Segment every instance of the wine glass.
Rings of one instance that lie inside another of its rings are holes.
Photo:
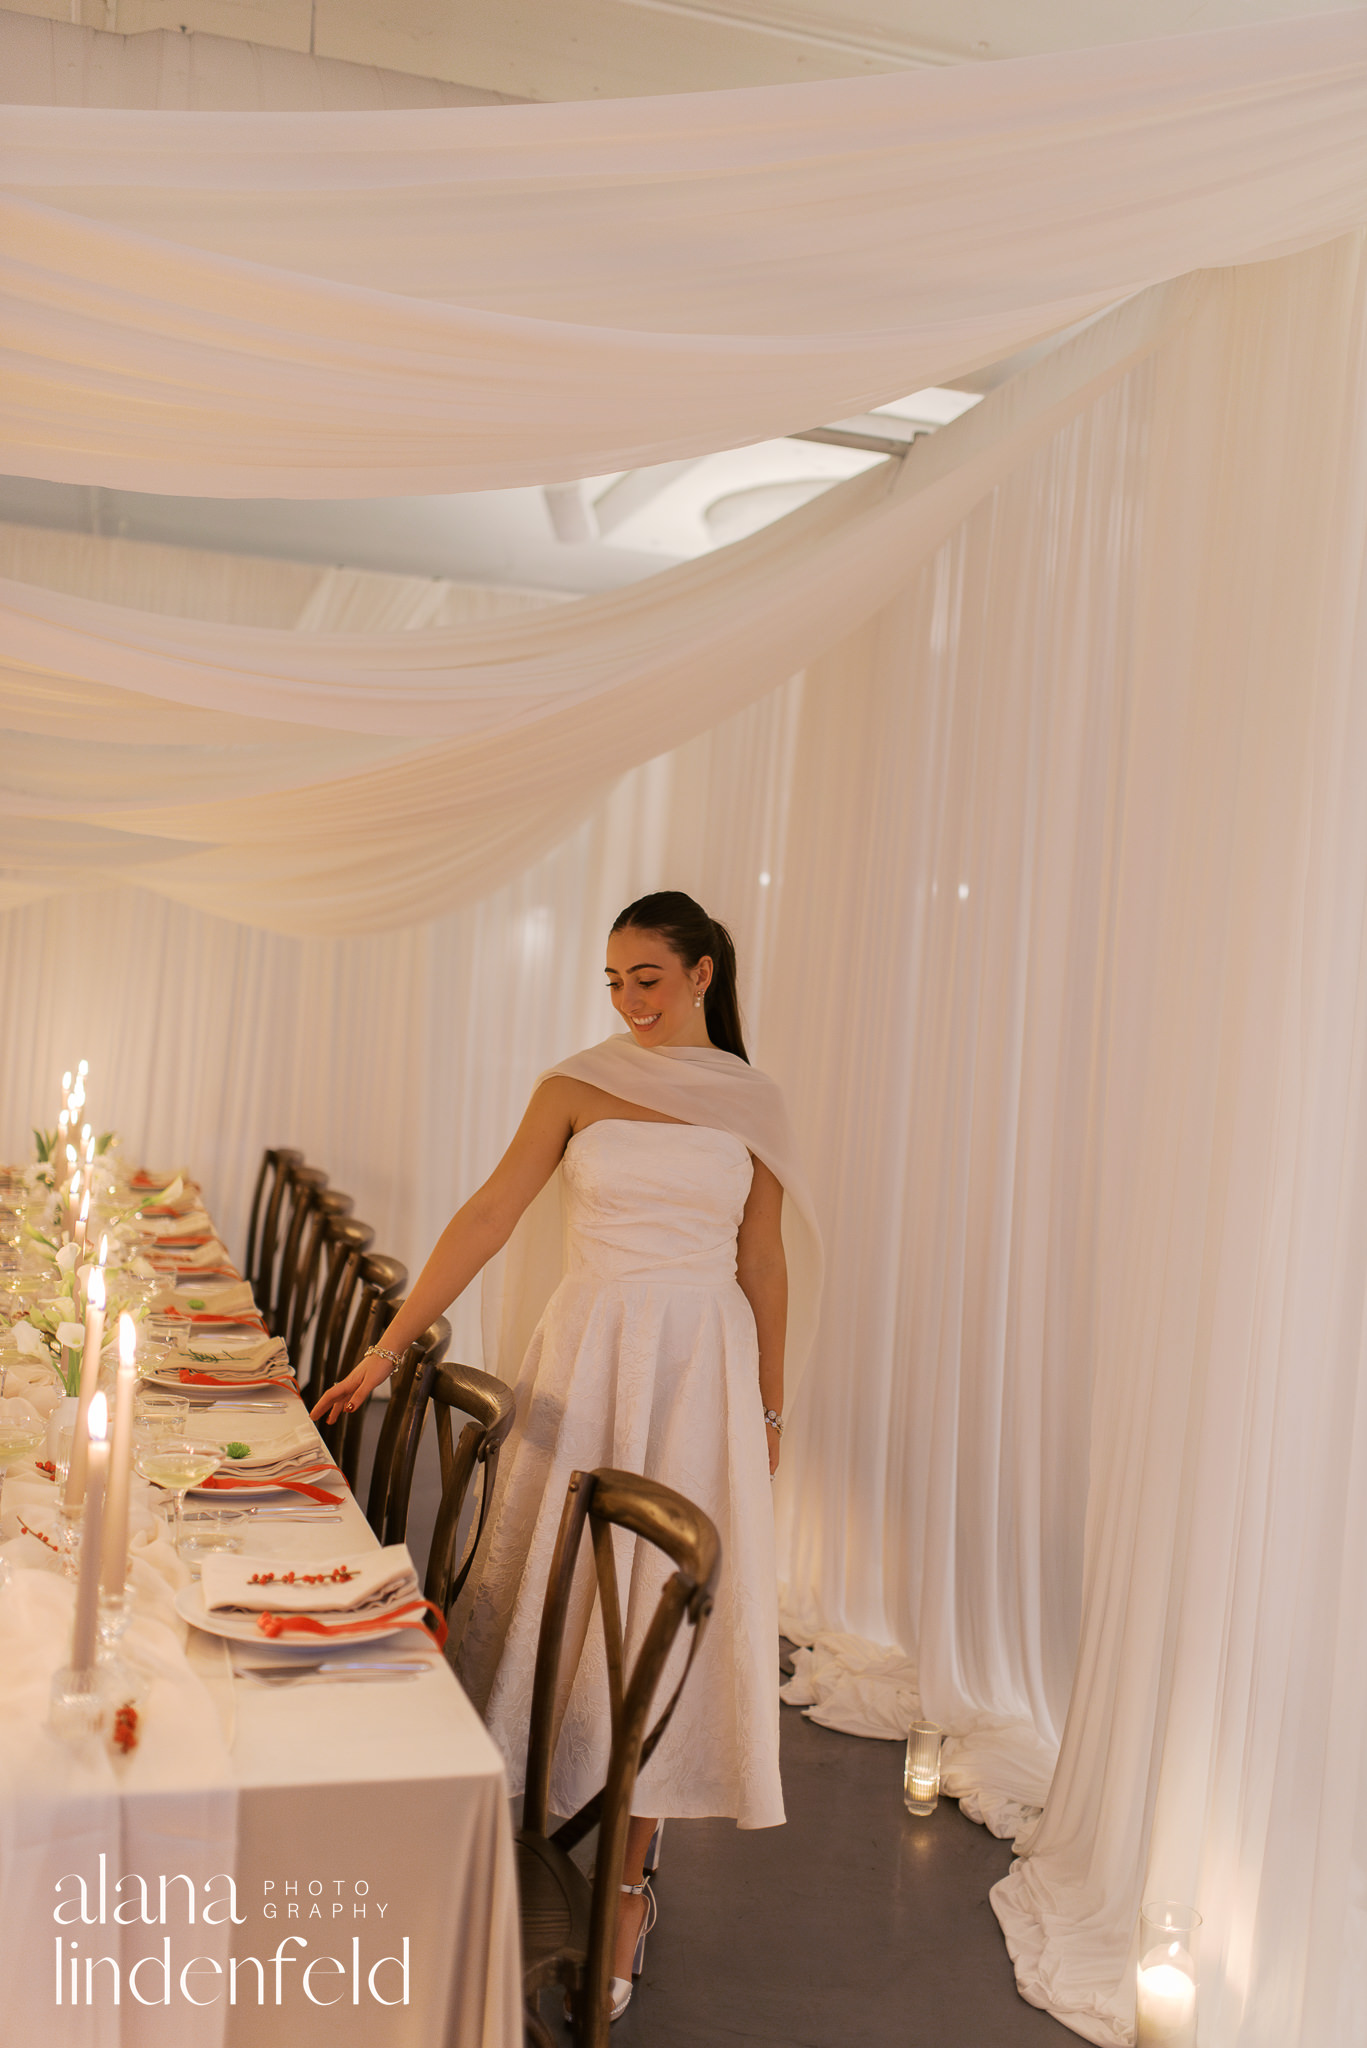
[[[4,1477],[9,1468],[30,1457],[42,1442],[46,1432],[46,1424],[30,1403],[19,1397],[0,1398],[0,1505],[3,1500]],[[8,1560],[0,1559],[0,1588],[9,1582],[11,1570]]]
[[[185,1438],[158,1438],[145,1440],[135,1448],[135,1466],[142,1476],[173,1495],[175,1504],[174,1543],[178,1554],[181,1544],[183,1503],[186,1492],[210,1476],[222,1461],[223,1452],[220,1444]]]

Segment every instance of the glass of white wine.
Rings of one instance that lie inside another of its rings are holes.
[[[5,1475],[10,1468],[29,1458],[45,1439],[46,1425],[34,1407],[25,1399],[18,1397],[0,1398],[0,1505],[3,1501],[3,1486]],[[11,1576],[11,1569],[7,1560],[0,1558],[0,1588],[7,1584]]]
[[[174,1542],[178,1553],[181,1545],[183,1503],[186,1492],[209,1477],[222,1462],[223,1452],[220,1444],[184,1438],[154,1438],[138,1445],[135,1454],[136,1468],[143,1477],[173,1495],[175,1505]]]

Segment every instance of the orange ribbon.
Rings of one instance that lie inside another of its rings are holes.
[[[258,1616],[257,1625],[261,1632],[272,1639],[294,1630],[325,1636],[343,1636],[395,1626],[406,1627],[427,1627],[424,1617],[429,1611],[435,1618],[435,1627],[428,1630],[439,1649],[444,1648],[448,1633],[445,1619],[435,1603],[422,1599],[392,1610],[389,1614],[343,1623],[326,1624],[309,1615],[280,1615],[264,1612]],[[414,1615],[415,1619],[400,1619]]]

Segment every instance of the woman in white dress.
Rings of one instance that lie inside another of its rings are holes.
[[[670,1727],[638,1780],[626,1854],[614,1976],[614,2015],[625,2007],[651,1902],[641,1872],[654,1827],[665,1817],[729,1816],[752,1828],[784,1821],[778,1765],[777,1607],[770,1480],[780,1459],[788,1289],[784,1231],[798,1240],[801,1306],[807,1306],[820,1263],[809,1204],[777,1085],[750,1067],[741,1036],[733,946],[727,932],[681,892],[659,892],[630,905],[615,922],[607,947],[607,986],[629,1029],[542,1075],[518,1131],[495,1172],[450,1222],[399,1314],[355,1371],[317,1403],[318,1418],[359,1404],[419,1334],[505,1246],[501,1313],[485,1331],[490,1363],[515,1385],[518,1405],[476,1583],[462,1602],[460,1671],[520,1786],[541,1607],[570,1472],[604,1465],[645,1473],[696,1501],[719,1527],[723,1559],[712,1619]],[[604,1782],[608,1741],[603,1638],[587,1587],[567,1637],[579,1659],[564,1707],[551,1786],[552,1810],[570,1814]],[[652,1613],[668,1563],[652,1547],[618,1536],[627,1654],[632,1656]],[[686,1650],[680,1641],[658,1697],[667,1698]]]

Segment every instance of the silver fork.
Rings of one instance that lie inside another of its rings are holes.
[[[281,1689],[302,1683],[361,1682],[372,1678],[385,1681],[415,1678],[434,1666],[433,1660],[424,1659],[390,1663],[373,1662],[327,1663],[271,1667],[237,1666],[239,1675],[246,1676],[270,1688]]]

